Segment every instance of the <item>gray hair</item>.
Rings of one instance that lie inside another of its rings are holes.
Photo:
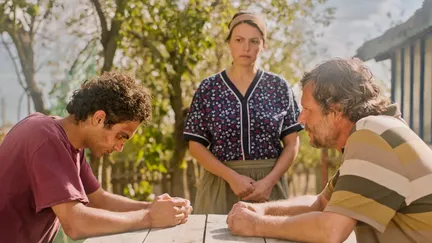
[[[374,76],[368,67],[360,60],[356,58],[352,59],[346,59],[336,58],[323,62],[311,71],[304,74],[301,83],[303,88],[309,83],[313,84],[313,97],[319,104],[323,113],[326,114],[339,111],[352,122],[356,122],[362,118],[371,115],[378,115],[383,113],[391,102],[388,98],[381,96],[381,92],[379,87],[376,83]]]

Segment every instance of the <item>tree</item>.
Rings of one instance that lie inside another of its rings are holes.
[[[120,32],[122,24],[125,20],[125,9],[128,3],[128,0],[115,0],[115,7],[113,6],[111,1],[106,1],[102,2],[107,6],[106,10],[102,8],[102,3],[100,0],[90,0],[94,6],[96,10],[100,22],[99,22],[101,29],[101,38],[100,40],[103,47],[103,53],[104,63],[101,72],[110,71],[113,66],[113,62],[119,42],[121,41],[121,32]],[[109,26],[107,16],[112,9],[114,9],[114,17],[110,19],[112,20]]]
[[[150,74],[142,79],[145,84],[153,88],[154,92],[165,92],[154,94],[168,100],[172,113],[169,114],[174,121],[173,126],[172,137],[174,142],[172,148],[172,156],[166,164],[169,174],[170,182],[166,189],[174,195],[178,196],[189,197],[187,187],[184,159],[186,151],[186,144],[183,139],[183,131],[186,109],[183,98],[185,94],[184,88],[194,74],[194,66],[203,59],[204,49],[212,47],[212,42],[204,31],[206,23],[210,20],[211,5],[205,1],[190,1],[182,6],[174,1],[158,1],[151,4],[141,1],[136,1],[132,8],[127,9],[129,14],[128,23],[123,32],[128,35],[127,46],[124,51],[131,59],[144,64],[138,67],[141,72]],[[157,82],[159,88],[150,83],[154,80],[151,75],[164,82]],[[137,52],[143,56],[136,56]]]
[[[20,84],[24,90],[32,99],[36,111],[44,113],[48,113],[43,97],[42,91],[36,80],[35,75],[37,71],[41,68],[37,66],[34,49],[36,37],[42,41],[50,39],[45,34],[45,29],[48,23],[54,17],[53,12],[53,8],[62,6],[54,0],[39,0],[36,4],[25,0],[5,0],[0,3],[0,33],[2,38],[2,42],[11,58]],[[3,36],[5,33],[12,41],[13,46],[15,47],[18,58],[14,57],[10,45]],[[19,69],[16,58],[19,60]]]

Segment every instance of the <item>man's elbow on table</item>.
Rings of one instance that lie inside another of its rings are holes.
[[[64,233],[71,239],[74,241],[79,240],[86,238],[84,235],[85,234],[80,234],[76,228],[72,227],[66,227],[62,225]]]
[[[351,218],[343,215],[331,212],[321,212],[321,222],[323,226],[324,232],[325,237],[324,242],[333,243],[340,243],[345,241],[349,236],[352,232],[357,222],[357,220]]]
[[[84,213],[85,207],[84,205],[75,201],[71,201],[73,202],[68,202],[56,205],[52,207],[53,210],[60,222],[64,232],[67,236],[73,240],[77,240],[82,239],[87,237],[86,232],[84,232],[85,224],[81,218],[80,214]]]
[[[96,209],[89,208],[83,204],[74,200],[69,202],[63,203],[51,207],[58,218],[65,234],[73,240],[83,239],[88,237],[106,233],[106,229],[101,229],[100,226],[93,224],[96,222],[102,222],[99,220],[103,220],[103,216],[98,213],[93,211]]]

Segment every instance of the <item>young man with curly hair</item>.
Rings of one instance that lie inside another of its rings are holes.
[[[341,166],[322,192],[312,203],[297,203],[291,200],[259,204],[239,203],[234,206],[227,219],[229,227],[234,234],[288,239],[303,242],[344,242],[354,229],[358,243],[387,243],[432,242],[432,151],[428,146],[405,122],[395,104],[391,103],[389,99],[381,95],[380,89],[368,67],[358,59],[333,59],[323,63],[305,75],[301,81],[303,92],[301,103],[303,108],[299,118],[309,135],[311,145],[317,148],[334,148],[344,153]]]
[[[38,113],[33,114],[22,120],[11,129],[0,146],[0,238],[2,242],[52,242],[61,224],[66,234],[73,239],[77,239],[106,234],[117,233],[153,227],[167,227],[186,222],[191,210],[189,201],[181,198],[172,198],[166,194],[159,196],[151,203],[136,201],[104,191],[93,174],[84,156],[84,149],[89,148],[95,155],[100,156],[116,151],[122,151],[125,141],[132,137],[140,124],[149,122],[151,118],[151,96],[147,89],[138,84],[134,78],[126,74],[117,72],[110,72],[84,83],[80,89],[76,90],[66,108],[70,115],[65,118],[56,118]]]

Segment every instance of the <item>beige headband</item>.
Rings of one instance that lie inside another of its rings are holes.
[[[249,20],[256,24],[263,35],[263,38],[265,41],[266,37],[266,26],[264,21],[263,18],[256,14],[250,13],[246,14],[242,14],[238,16],[232,20],[229,26],[229,31],[231,32],[234,26],[235,26],[239,23],[246,20]]]

